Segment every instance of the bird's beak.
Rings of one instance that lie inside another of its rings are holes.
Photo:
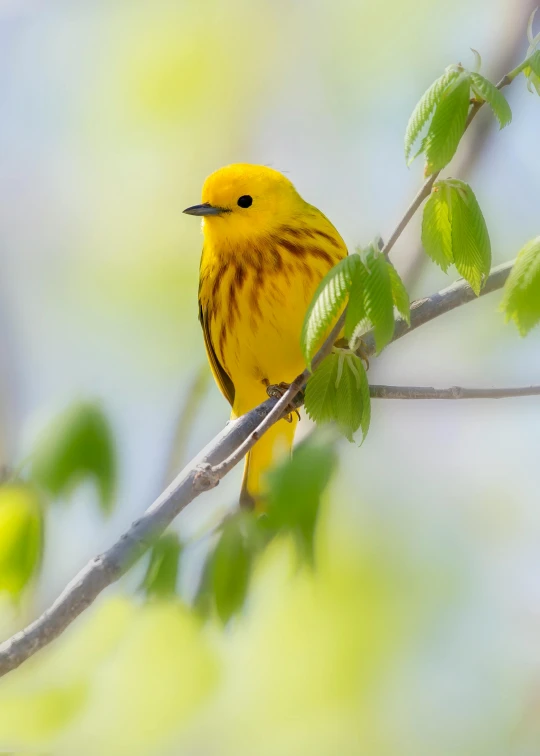
[[[186,208],[183,213],[196,216],[212,216],[221,215],[227,211],[223,208],[213,206],[209,203],[204,203],[202,204],[196,205]]]

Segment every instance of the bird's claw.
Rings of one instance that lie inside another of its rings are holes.
[[[267,394],[270,398],[281,399],[285,392],[290,388],[290,384],[285,382],[281,382],[278,384],[272,384],[267,386],[266,390]],[[297,414],[298,420],[300,420],[300,414],[298,409],[294,407],[290,407],[290,411],[285,415],[283,419],[290,423],[293,421],[292,414],[293,412]]]

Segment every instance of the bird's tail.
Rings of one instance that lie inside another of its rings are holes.
[[[264,497],[267,491],[266,473],[275,462],[291,451],[298,418],[296,414],[292,413],[291,418],[292,422],[281,420],[274,424],[255,445],[246,457],[240,502],[242,506],[252,508],[253,506],[260,511],[264,511]]]

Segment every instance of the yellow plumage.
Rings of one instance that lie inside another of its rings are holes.
[[[332,224],[320,211],[303,200],[288,179],[277,171],[263,166],[238,164],[222,168],[207,178],[202,191],[202,204],[185,210],[190,214],[203,216],[204,243],[200,268],[199,311],[209,361],[217,384],[232,406],[232,417],[240,416],[265,400],[267,386],[292,381],[305,367],[300,347],[300,336],[305,313],[320,280],[347,252],[344,242]],[[291,448],[297,420],[293,415],[292,422],[280,421],[269,430],[255,446],[246,459],[243,490],[245,498],[258,499],[265,493],[264,473],[280,453]]]

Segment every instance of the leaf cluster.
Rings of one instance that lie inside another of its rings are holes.
[[[454,65],[447,68],[443,75],[432,84],[424,94],[415,108],[408,122],[405,135],[405,156],[409,165],[421,153],[425,158],[425,176],[441,171],[453,158],[466,127],[472,101],[478,104],[488,102],[502,129],[508,125],[512,118],[511,110],[505,97],[495,85],[478,73],[469,71],[460,65]]]

